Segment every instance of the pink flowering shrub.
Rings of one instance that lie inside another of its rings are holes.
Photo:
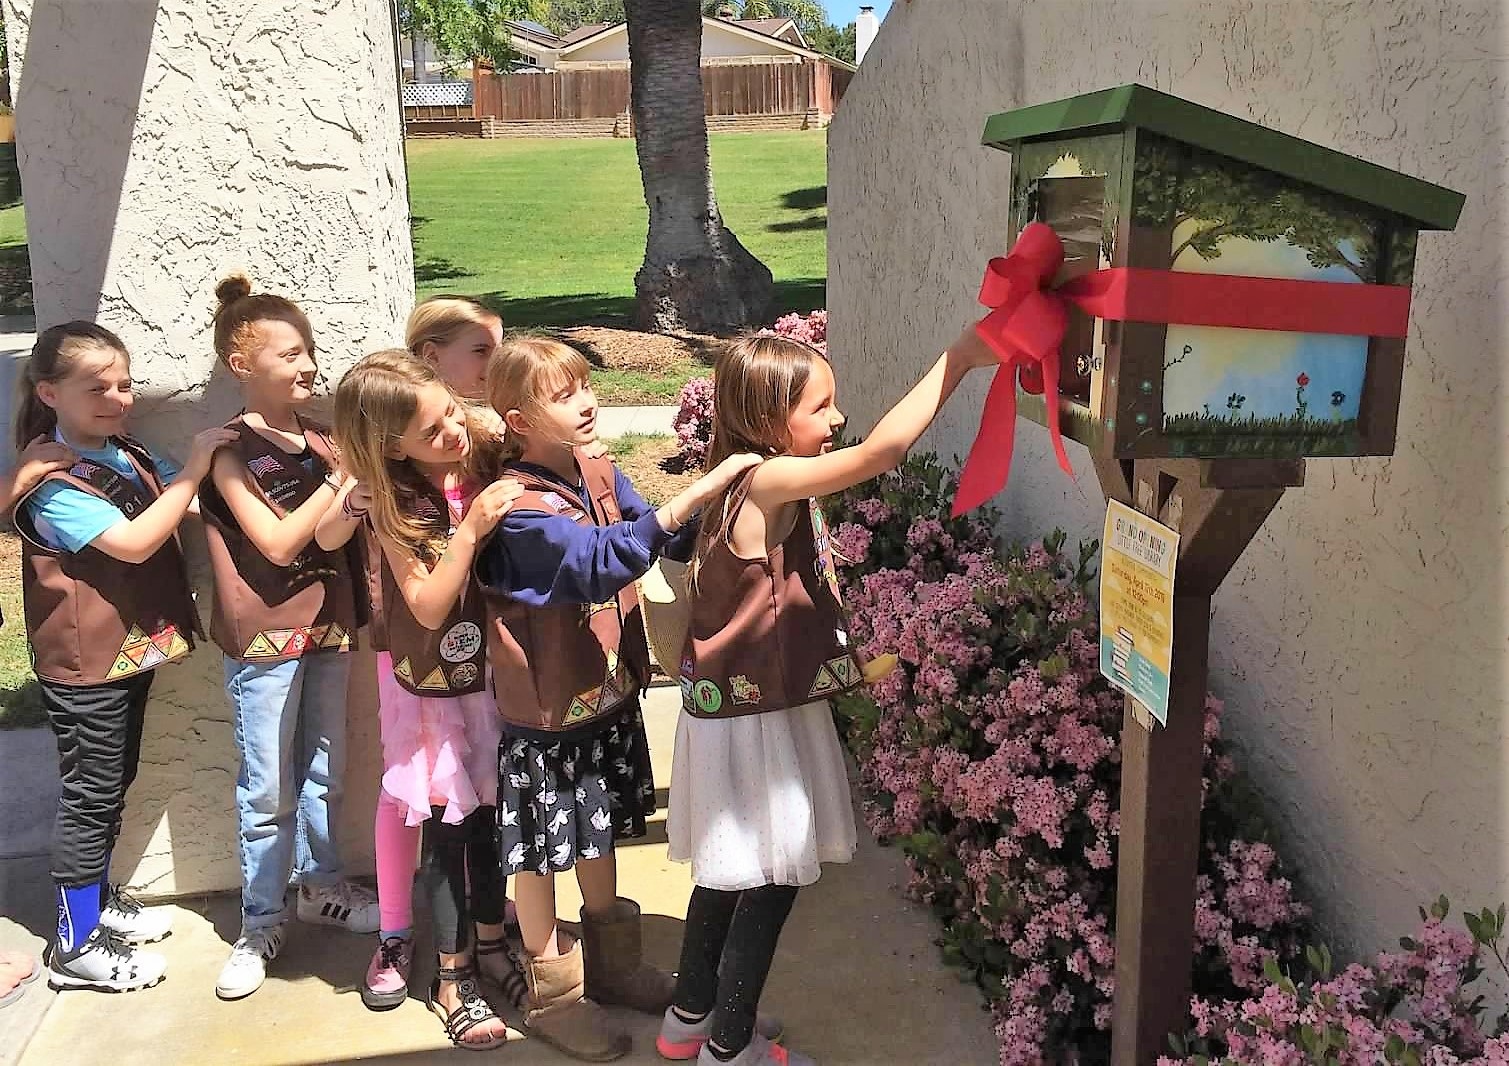
[[[827,310],[818,309],[807,315],[790,313],[776,320],[773,327],[759,331],[761,335],[783,336],[803,343],[817,350],[826,358],[827,354]]]
[[[684,385],[678,397],[678,410],[673,419],[673,427],[678,439],[679,455],[686,467],[700,467],[705,459],[712,429],[713,383],[711,378],[697,378]],[[827,310],[816,310],[807,315],[792,313],[777,319],[773,326],[759,331],[759,335],[784,336],[810,346],[827,358]]]
[[[691,379],[683,387],[678,398],[678,409],[673,419],[673,428],[678,440],[679,455],[686,467],[700,467],[706,458],[712,427],[714,386],[712,377]]]
[[[1115,876],[1123,699],[1099,676],[1097,618],[1089,593],[1095,544],[1068,555],[1061,533],[1019,551],[997,545],[990,511],[948,519],[955,480],[932,456],[913,457],[896,473],[846,494],[831,507],[835,546],[852,565],[843,571],[854,636],[868,656],[896,652],[900,668],[841,708],[851,746],[860,760],[864,809],[873,831],[903,847],[911,873],[909,891],[932,905],[943,920],[942,951],[980,985],[994,1012],[1003,1066],[1107,1061],[1114,970]],[[1302,958],[1307,915],[1272,848],[1251,832],[1238,777],[1220,739],[1220,702],[1210,698],[1205,708],[1205,819],[1197,908],[1196,991],[1220,999],[1258,987],[1266,964],[1290,965]]]
[[[1505,909],[1465,915],[1466,929],[1446,926],[1449,904],[1443,896],[1428,912],[1421,908],[1422,929],[1416,938],[1401,938],[1402,953],[1380,953],[1372,965],[1353,963],[1334,974],[1329,950],[1312,948],[1307,951],[1308,973],[1300,980],[1291,979],[1271,958],[1264,966],[1261,981],[1245,998],[1217,1001],[1195,996],[1192,1005],[1194,1029],[1186,1041],[1176,1041],[1180,1057],[1160,1057],[1159,1066],[1207,1066],[1212,1062],[1237,1066],[1284,1066],[1309,1063],[1360,1066],[1387,1063],[1405,1066],[1455,1066],[1460,1063],[1509,1064],[1509,1036],[1504,1035],[1507,1018],[1500,1017],[1491,1035],[1483,1028],[1483,999],[1468,990],[1482,973],[1480,959],[1486,947],[1501,967]]]

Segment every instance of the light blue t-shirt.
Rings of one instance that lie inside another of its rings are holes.
[[[55,479],[46,482],[26,499],[28,514],[39,537],[49,547],[70,552],[79,551],[116,523],[127,520],[123,512],[111,502]],[[101,449],[82,449],[67,443],[59,432],[54,438],[73,449],[80,459],[106,466],[127,477],[140,486],[141,482],[124,449],[111,438]],[[170,460],[148,451],[163,485],[170,483],[179,473],[179,467]]]

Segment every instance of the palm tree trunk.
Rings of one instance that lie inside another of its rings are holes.
[[[712,186],[700,64],[702,19],[698,0],[626,0],[631,76],[631,106],[638,157],[649,217],[645,259],[635,279],[638,317],[643,327],[663,332],[685,329],[706,332],[723,332],[764,322],[773,298],[772,274],[723,224]]]

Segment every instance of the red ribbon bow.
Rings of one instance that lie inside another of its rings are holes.
[[[1053,289],[1051,283],[1063,262],[1062,242],[1049,226],[1034,221],[1023,230],[1009,256],[990,260],[978,299],[992,310],[975,328],[1003,363],[991,386],[979,432],[961,474],[953,509],[956,518],[1001,491],[1008,479],[1015,433],[1017,381],[1028,394],[1046,394],[1047,424],[1059,466],[1073,477],[1059,427],[1059,348],[1067,327],[1068,305],[1105,320],[1401,338],[1407,334],[1410,298],[1409,287],[1130,268],[1107,268],[1076,277]]]
[[[1025,227],[1009,255],[989,261],[978,300],[993,310],[975,326],[977,333],[1001,360],[1002,367],[995,377],[987,398],[979,434],[961,473],[952,513],[956,517],[986,501],[1004,487],[1009,472],[1015,434],[1017,382],[1028,394],[1045,395],[1049,434],[1060,467],[1072,477],[1074,473],[1063,444],[1058,407],[1059,348],[1067,328],[1067,295],[1049,287],[1064,260],[1061,240],[1048,225],[1035,222]]]

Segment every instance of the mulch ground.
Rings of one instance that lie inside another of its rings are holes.
[[[692,483],[701,471],[695,468],[685,469],[677,453],[677,445],[674,437],[629,438],[610,443],[615,461],[644,498],[657,506],[667,501]]]
[[[672,369],[688,362],[698,362],[710,367],[713,356],[713,346],[719,341],[716,337],[690,333],[665,335],[597,326],[582,326],[559,330],[561,334],[581,349],[596,366],[627,371],[658,372]]]

